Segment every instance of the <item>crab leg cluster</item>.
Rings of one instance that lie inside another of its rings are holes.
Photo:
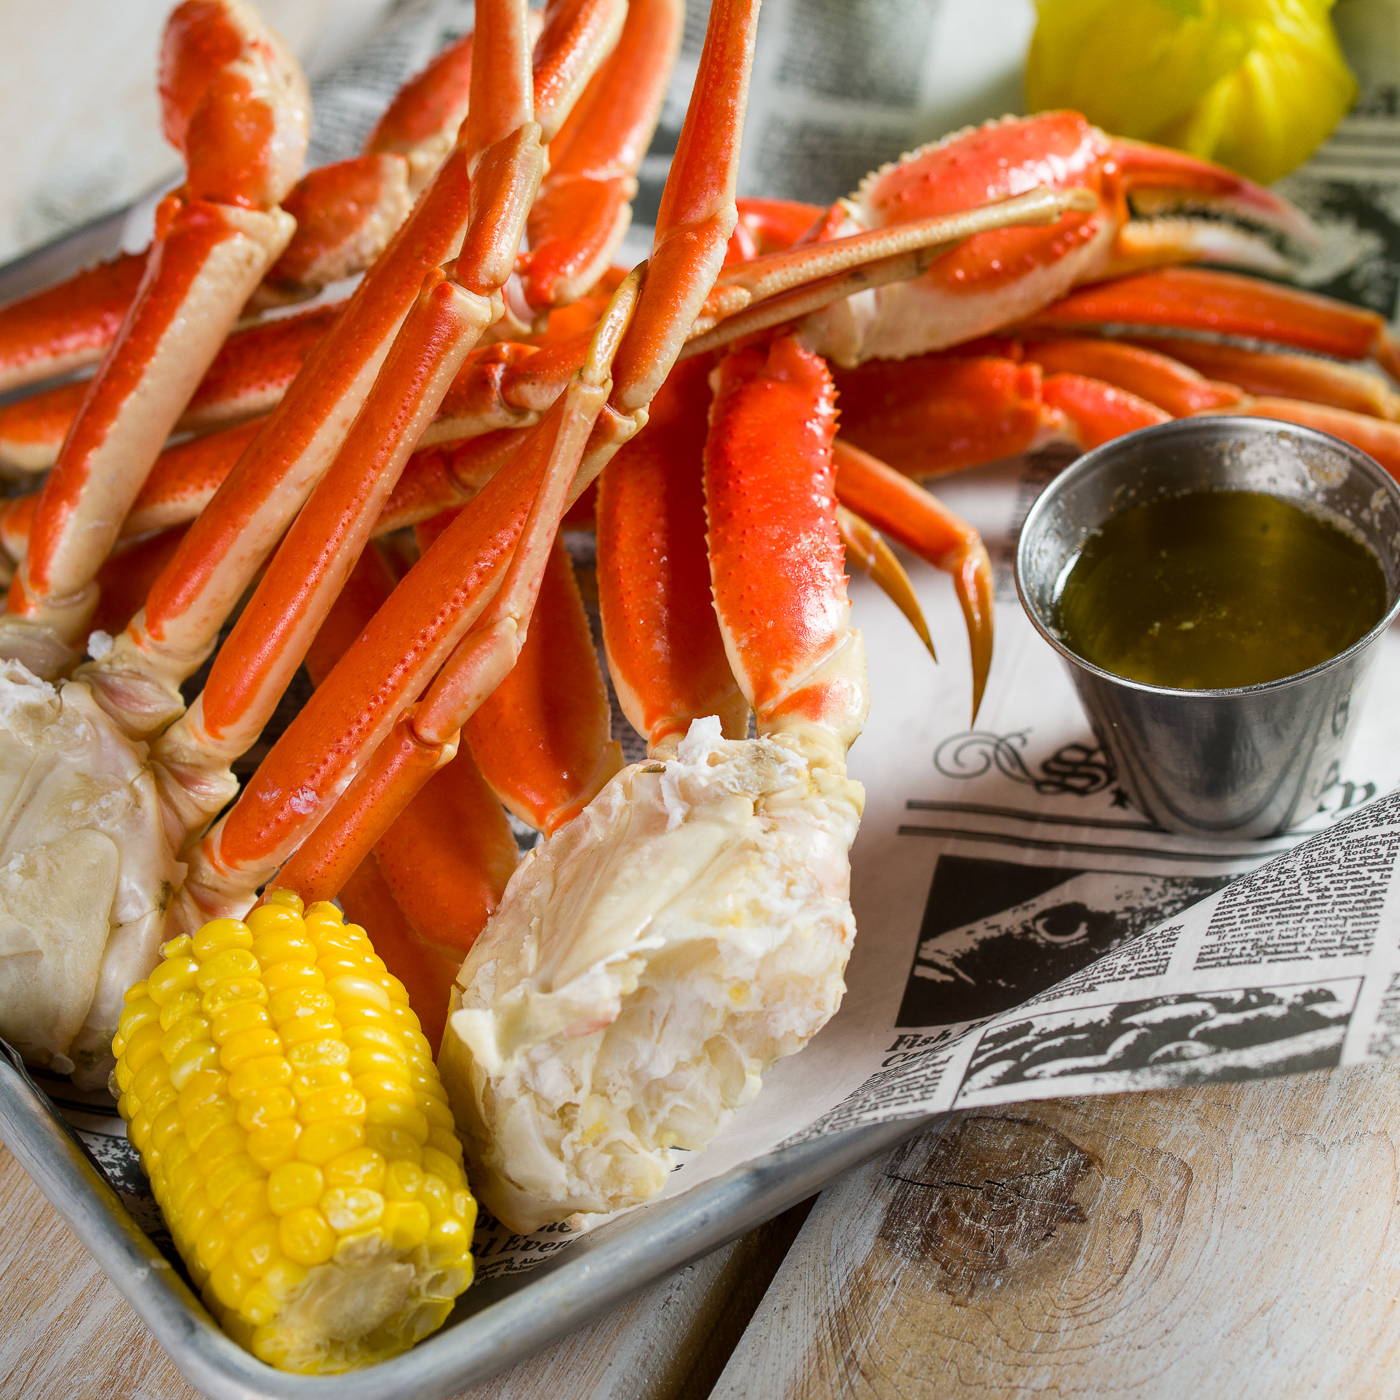
[[[6,874],[0,893],[13,933],[0,989],[6,1031],[32,1058],[100,1078],[123,989],[150,966],[158,941],[216,909],[246,908],[261,881],[335,809],[359,768],[372,765],[306,862],[330,850],[339,881],[391,823],[358,815],[361,795],[375,790],[374,752],[413,702],[419,727],[400,749],[421,759],[396,784],[395,812],[451,751],[458,727],[517,655],[560,511],[640,424],[709,296],[733,221],[732,185],[741,101],[730,96],[714,118],[707,103],[743,75],[752,36],[752,6],[717,11],[717,46],[688,127],[635,326],[626,329],[636,283],[625,283],[598,326],[565,353],[533,427],[491,464],[511,466],[437,544],[380,613],[391,619],[346,653],[362,671],[327,678],[328,693],[351,695],[361,711],[329,727],[290,730],[242,802],[207,836],[206,824],[235,791],[227,765],[254,740],[337,596],[395,478],[471,345],[500,317],[549,143],[617,37],[622,7],[602,0],[561,0],[547,11],[532,65],[528,19],[515,3],[482,5],[471,91],[470,115],[411,216],[313,350],[271,416],[250,433],[235,467],[150,585],[143,608],[100,654],[57,688],[15,661],[0,679],[0,698],[10,722],[0,743],[0,770],[15,775]],[[110,474],[52,475],[34,515],[6,626],[42,673],[57,674],[92,608],[105,545],[59,578],[48,564],[54,548],[91,517],[114,539],[128,500],[216,350],[223,331],[180,361],[181,387],[172,390],[170,354],[141,355],[144,339],[122,332],[70,432],[65,456],[100,427],[108,400],[166,403],[162,418]],[[205,86],[244,97],[243,65],[277,53],[237,6],[195,0],[175,13],[170,64],[195,66],[219,45],[188,42],[195,20],[220,36],[227,20],[245,44]],[[555,185],[615,210],[597,224],[617,234],[616,203],[628,180],[625,160],[609,166],[583,143],[575,180]],[[280,548],[187,717],[179,691],[280,539]],[[225,331],[257,282],[253,270],[223,303]],[[413,608],[433,613],[433,644],[414,648]],[[644,112],[634,107],[617,128],[635,156]],[[191,144],[192,191],[203,182],[208,141]],[[846,260],[848,269],[885,251],[877,239]],[[280,769],[293,756],[316,775],[307,783]],[[129,322],[139,327],[149,299],[137,298]],[[456,666],[430,690],[436,669],[455,655]],[[1033,211],[1054,218],[1064,201]],[[171,91],[196,93],[183,77]]]
[[[22,918],[28,953],[53,983],[48,992],[66,1004],[63,1017],[18,986],[6,1029],[36,1059],[101,1071],[120,987],[149,965],[183,875],[175,854],[205,820],[198,793],[212,764],[207,757],[183,785],[160,754],[145,755],[138,741],[179,710],[177,685],[193,669],[304,493],[284,483],[289,474],[315,475],[295,451],[289,464],[273,440],[245,474],[231,508],[213,516],[219,556],[177,554],[156,582],[147,610],[83,676],[54,694],[22,669],[7,674],[12,719],[33,713],[43,733],[26,724],[11,725],[9,765],[32,769],[36,744],[54,743],[65,716],[82,731],[82,744],[71,735],[67,751],[82,765],[84,746],[118,756],[91,763],[97,790],[37,812],[33,803],[9,836],[38,859],[75,840],[82,846],[95,819],[110,838],[62,876],[92,910],[113,911],[111,929],[105,912],[79,935],[56,920]],[[509,275],[517,236],[539,168],[509,158],[516,148],[539,148],[542,130],[530,117],[530,79],[524,13],[503,4],[488,27],[501,63],[482,66],[474,121],[420,203],[412,232],[399,238],[400,258],[381,261],[356,300],[361,310],[336,321],[341,358],[323,357],[326,374],[299,379],[329,422],[303,433],[299,442],[329,456],[349,425],[379,363],[426,275],[431,284],[425,303],[443,280],[435,265],[461,242],[473,182],[483,208],[480,242],[461,263],[473,274],[492,258],[496,287]],[[556,6],[556,48],[542,47],[540,78],[564,103],[583,86],[606,46],[616,6]],[[63,974],[76,944],[82,949],[85,990]],[[476,293],[481,325],[490,321],[490,290]],[[203,17],[211,7],[198,4],[178,11],[174,32],[192,9]],[[505,209],[505,247],[492,241]],[[68,441],[78,440],[90,413],[85,409]],[[224,752],[213,752],[214,786]],[[84,485],[80,499],[109,488]],[[257,732],[244,726],[238,736],[247,741]],[[114,355],[120,357],[127,338],[119,338]],[[523,177],[525,194],[511,197]]]

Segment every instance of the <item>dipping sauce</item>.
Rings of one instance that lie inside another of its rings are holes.
[[[1065,575],[1056,604],[1055,627],[1067,647],[1106,671],[1147,684],[1184,689],[1221,689],[1251,686],[1302,672],[1337,655],[1364,636],[1381,619],[1387,603],[1385,578],[1379,561],[1366,545],[1325,519],[1283,499],[1254,491],[1205,490],[1157,499],[1122,510],[1091,535]]]

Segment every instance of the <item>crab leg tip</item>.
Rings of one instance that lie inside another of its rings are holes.
[[[932,637],[916,593],[906,571],[882,535],[852,510],[838,504],[837,517],[848,568],[858,568],[874,581],[905,617],[936,664],[938,659]]]

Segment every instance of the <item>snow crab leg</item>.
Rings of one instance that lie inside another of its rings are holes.
[[[167,135],[187,155],[187,181],[158,210],[156,246],[117,341],[89,386],[78,417],[39,498],[25,555],[11,585],[6,618],[0,625],[0,654],[23,661],[38,676],[54,676],[71,665],[97,600],[93,580],[117,538],[118,530],[153,461],[253,288],[289,239],[294,221],[277,206],[290,187],[304,155],[308,120],[305,80],[280,44],[240,0],[185,0],[167,24],[161,72]]]
[[[1043,334],[983,341],[956,352],[893,362],[874,361],[838,374],[846,438],[912,477],[927,479],[1057,444],[1086,450],[1132,430],[1188,414],[1227,413],[1269,417],[1316,427],[1365,449],[1390,472],[1400,478],[1400,426],[1388,416],[1390,392],[1379,378],[1343,366],[1238,347],[1179,340],[1141,342]],[[1192,359],[1227,376],[1236,371],[1263,389],[1291,390],[1308,398],[1278,393],[1251,394],[1237,382],[1207,378],[1185,361]]]

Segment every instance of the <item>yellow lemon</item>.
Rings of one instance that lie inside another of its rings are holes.
[[[1356,96],[1356,85],[1338,46],[1330,18],[1331,0],[1037,0],[1038,20],[1027,64],[1027,93],[1030,110],[1070,106],[1116,134],[1165,143],[1219,161],[1265,183],[1275,180],[1305,160],[1340,120]]]

